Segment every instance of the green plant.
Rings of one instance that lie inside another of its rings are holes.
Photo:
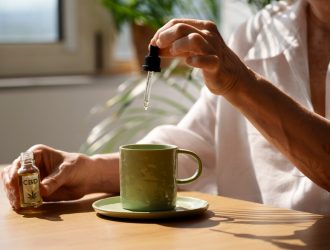
[[[114,152],[118,150],[119,146],[125,143],[133,143],[140,139],[149,131],[158,125],[165,124],[176,124],[189,109],[196,100],[199,92],[202,86],[202,82],[197,79],[189,68],[181,69],[180,75],[177,73],[179,60],[174,60],[169,67],[159,74],[154,75],[154,84],[150,100],[151,106],[146,112],[143,107],[143,98],[146,81],[145,76],[138,76],[130,78],[119,86],[117,94],[108,100],[105,104],[98,106],[93,109],[93,117],[99,116],[101,121],[92,129],[85,143],[81,146],[81,151],[88,154]],[[154,91],[157,86],[158,91]]]
[[[140,24],[155,29],[159,28],[169,20],[174,17],[184,17],[207,18],[211,19],[217,22],[219,21],[218,0],[199,0],[195,1],[187,0],[102,0],[102,4],[111,12],[115,25],[119,31],[122,26],[125,22]],[[203,12],[199,11],[203,8]]]
[[[187,112],[195,101],[202,86],[202,82],[193,74],[191,69],[186,68],[177,75],[179,60],[174,60],[169,67],[162,72],[156,75],[154,81],[161,91],[155,91],[155,85],[151,93],[151,106],[146,112],[143,108],[143,97],[146,81],[145,75],[133,77],[121,84],[116,94],[105,103],[93,109],[92,116],[100,119],[90,133],[86,141],[81,147],[81,151],[87,154],[117,152],[120,145],[128,143],[134,143],[145,135],[149,131],[158,125],[165,124],[176,124]],[[248,0],[249,4],[259,8],[266,5],[270,0],[266,1]],[[103,1],[106,2],[114,2],[117,3],[122,1],[116,0]],[[133,2],[138,3],[141,1],[127,1],[124,2]],[[180,9],[190,8],[185,5]],[[180,5],[186,1],[180,0]],[[155,1],[145,1],[150,3]],[[209,1],[210,4],[214,1]]]

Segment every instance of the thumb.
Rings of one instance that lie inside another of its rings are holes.
[[[44,178],[41,182],[41,188],[42,196],[48,197],[61,187],[65,182],[65,178],[66,178],[65,174],[62,173],[65,171],[60,171],[63,169],[62,165],[54,172],[53,172],[48,176]]]

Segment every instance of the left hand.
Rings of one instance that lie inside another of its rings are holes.
[[[85,194],[93,192],[97,187],[98,182],[96,177],[97,175],[97,171],[95,167],[95,160],[87,156],[76,153],[70,153],[55,149],[45,145],[34,145],[28,150],[34,153],[35,162],[39,169],[41,178],[40,191],[42,196],[45,201],[69,200],[81,198]],[[0,173],[8,199],[13,208],[17,210],[20,208],[18,180],[18,176],[17,172],[20,166],[20,156],[12,162],[12,164],[4,168]]]
[[[234,52],[228,48],[221,36],[215,24],[211,21],[188,19],[173,19],[166,24],[156,32],[150,43],[151,44],[160,48],[160,55],[170,57],[184,57],[188,65],[201,69],[207,86],[212,93],[219,95],[224,95],[233,89],[238,82],[248,76],[249,70]]]

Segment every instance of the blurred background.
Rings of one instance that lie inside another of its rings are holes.
[[[227,40],[236,27],[253,14],[265,1],[257,1],[252,5],[244,0],[189,1],[185,0],[168,1],[80,0],[0,0],[0,135],[1,141],[0,164],[10,163],[21,152],[36,144],[44,144],[67,151],[78,151],[89,153],[115,151],[117,146],[124,141],[134,141],[159,123],[176,123],[197,97],[202,83],[195,80],[191,70],[179,62],[164,62],[162,74],[158,76],[152,90],[150,111],[144,111],[142,98],[145,76],[139,67],[147,50],[150,37],[163,22],[173,17],[193,17],[215,20],[223,36]],[[173,101],[169,97],[181,100],[180,96],[184,96],[181,103]]]

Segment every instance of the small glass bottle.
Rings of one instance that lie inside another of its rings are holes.
[[[34,157],[32,152],[27,151],[20,154],[20,158],[21,162],[21,166],[18,170],[19,183],[20,203],[21,208],[36,207],[40,206],[42,204],[42,200],[39,187],[40,183],[40,176],[39,169],[35,166]]]

